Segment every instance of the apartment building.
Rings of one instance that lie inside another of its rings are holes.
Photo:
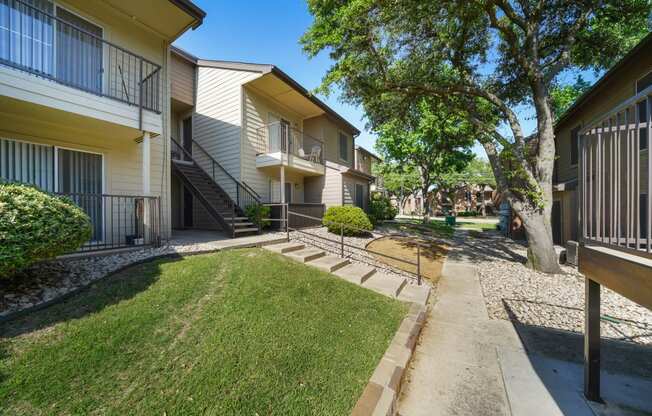
[[[169,195],[170,169],[168,160],[170,128],[169,45],[186,31],[201,25],[205,13],[188,0],[114,0],[94,1],[72,0],[2,0],[0,4],[0,180],[30,183],[48,191],[66,194],[87,211],[93,221],[93,236],[86,248],[112,248],[126,245],[147,244],[170,234],[170,204]]]
[[[646,37],[619,62],[602,77],[561,116],[555,125],[556,157],[553,184],[553,204],[552,217],[553,237],[556,244],[564,244],[569,240],[578,241],[579,219],[578,169],[581,157],[580,137],[583,130],[594,126],[597,121],[604,124],[603,128],[617,129],[632,138],[636,132],[640,130],[637,148],[629,148],[624,143],[618,150],[606,148],[600,155],[594,153],[592,157],[609,158],[613,155],[620,168],[636,169],[620,175],[618,187],[631,193],[631,200],[618,214],[635,216],[638,230],[629,231],[630,235],[636,231],[643,236],[649,216],[647,210],[639,207],[646,207],[648,199],[648,177],[649,129],[650,111],[647,98],[652,88],[652,34]],[[616,222],[616,207],[606,207],[603,217],[610,217]],[[638,183],[633,185],[627,181],[627,177],[638,177]],[[606,114],[620,106],[624,108],[610,115]],[[639,163],[633,168],[630,162],[636,159]],[[607,183],[607,189],[602,191],[603,196],[610,191]],[[612,174],[609,180],[615,180],[616,175]],[[606,139],[608,130],[601,137]],[[615,172],[617,168],[612,168],[610,172]],[[591,195],[594,201],[597,195]]]
[[[259,231],[246,218],[245,211],[249,205],[285,202],[308,209],[313,205],[319,210],[335,205],[354,204],[366,208],[369,195],[370,170],[361,170],[356,166],[355,137],[360,133],[355,127],[274,65],[233,62],[200,59],[178,48],[172,48],[172,118],[174,145],[172,149],[172,188],[173,226],[179,228],[219,228],[236,235]]]
[[[366,175],[365,179],[369,181],[367,190],[367,194],[374,192],[384,193],[384,186],[382,177],[374,173],[374,166],[382,162],[382,159],[373,153],[361,146],[355,145],[355,166],[357,171]]]

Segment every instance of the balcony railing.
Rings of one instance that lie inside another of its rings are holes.
[[[652,253],[652,197],[652,181],[652,165],[649,158],[650,137],[652,139],[652,87],[649,87],[588,124],[581,132],[580,149],[579,189],[580,201],[580,234],[582,242],[599,244],[627,250],[634,253],[641,252]]]
[[[161,224],[160,201],[158,197],[80,193],[58,193],[58,195],[67,197],[84,210],[91,219],[92,231],[91,238],[76,252],[87,252],[143,246],[155,246],[161,243]]]
[[[27,3],[20,0],[0,0],[0,63],[67,86],[100,96],[109,98],[158,113],[161,108],[160,98],[161,72],[160,66],[138,55],[107,41],[102,38],[102,29],[88,22],[47,0],[34,1]]]
[[[267,144],[267,151],[271,153],[280,152],[288,155],[292,155],[319,164],[324,164],[324,146],[322,141],[292,127],[286,123],[276,122],[263,126],[258,129],[258,134],[261,140]]]

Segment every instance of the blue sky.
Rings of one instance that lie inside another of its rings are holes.
[[[330,60],[325,52],[310,60],[303,52],[298,40],[310,25],[312,20],[304,0],[285,0],[277,2],[258,1],[195,0],[196,4],[208,13],[203,25],[194,31],[188,31],[174,44],[199,57],[206,59],[229,60],[258,63],[275,64],[305,87],[311,89],[317,87],[330,65]],[[354,125],[362,132],[356,140],[357,144],[372,150],[376,138],[365,129],[364,113],[362,109],[340,102],[336,93],[330,96],[320,98]],[[531,133],[536,126],[530,111],[521,108],[520,115],[526,135]],[[483,149],[477,144],[473,151],[484,156]],[[584,77],[589,81],[594,81],[593,75],[589,74]]]

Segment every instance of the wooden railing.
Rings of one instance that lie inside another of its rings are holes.
[[[649,162],[650,142],[652,135],[652,86],[622,103],[594,120],[581,131],[579,175],[580,216],[580,234],[582,242],[601,244],[628,250],[634,253],[652,253],[652,225],[650,219],[652,215],[652,181],[652,166]]]

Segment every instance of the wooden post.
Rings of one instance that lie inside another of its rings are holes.
[[[598,402],[601,401],[600,396],[600,284],[588,278],[585,278],[585,324],[584,347],[584,391],[585,397],[589,400]]]

